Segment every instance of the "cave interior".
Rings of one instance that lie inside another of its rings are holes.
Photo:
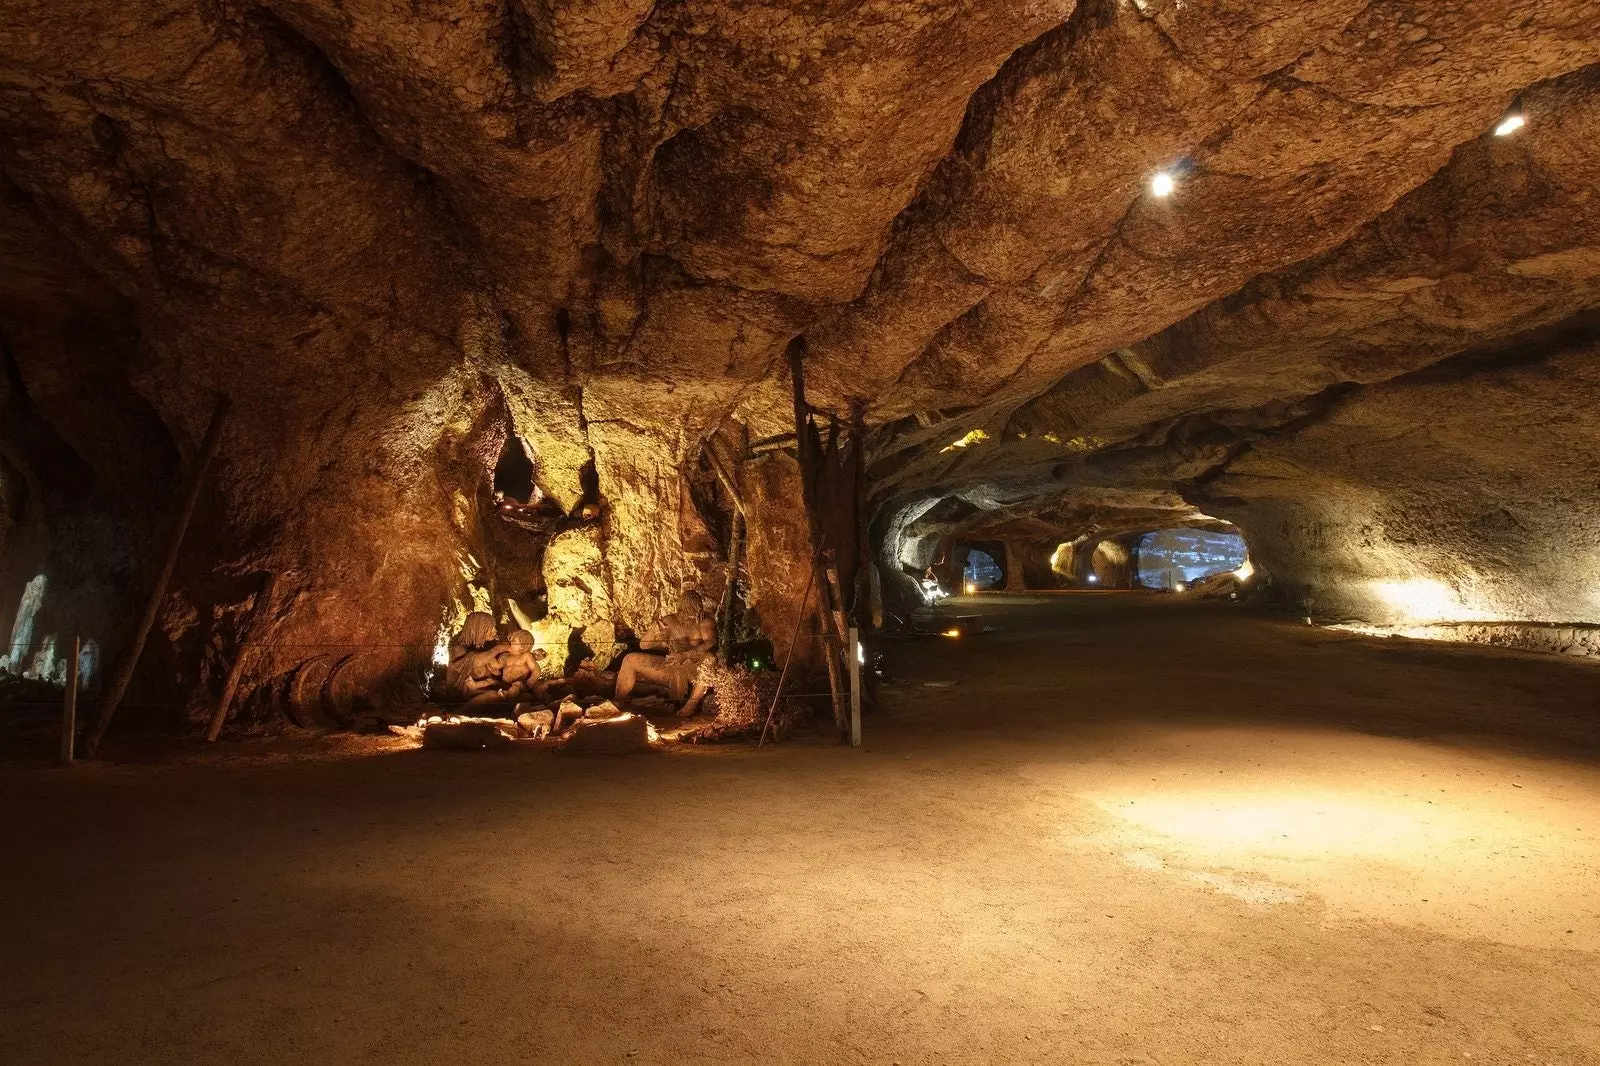
[[[88,691],[128,652],[218,403],[229,410],[130,690],[128,719],[168,732],[199,727],[249,644],[231,728],[350,722],[353,710],[415,699],[441,643],[472,609],[532,632],[540,648],[624,649],[688,589],[737,618],[739,635],[816,662],[821,646],[800,618],[812,555],[802,452],[836,468],[813,504],[852,515],[833,542],[853,622],[910,626],[931,585],[1014,591],[1187,586],[1139,546],[1160,529],[1245,538],[1250,572],[1227,595],[1319,622],[1586,654],[1600,607],[1593,464],[1600,245],[1600,50],[1583,3],[1197,5],[1165,0],[916,5],[739,4],[740,18],[696,4],[512,5],[508,22],[457,4],[419,12],[301,2],[135,7],[110,39],[102,2],[28,2],[0,23],[0,346],[0,622],[11,634],[6,676],[60,684],[75,637]],[[802,366],[814,443],[795,437],[791,365]],[[980,549],[998,571],[976,581],[959,572]]]
[[[0,7],[0,634],[0,790],[19,862],[0,886],[0,939],[27,960],[0,1016],[6,1061],[1107,1062],[1600,1062],[1599,778],[1593,669],[1600,658],[1600,42],[1594,0],[418,0],[9,0]],[[649,749],[633,760],[561,759]]]

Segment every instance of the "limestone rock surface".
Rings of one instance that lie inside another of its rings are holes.
[[[838,413],[867,404],[871,523],[885,598],[904,600],[943,537],[992,535],[1026,543],[1036,572],[1048,546],[1177,523],[1237,523],[1284,594],[1364,617],[1423,612],[1586,622],[1600,610],[1582,594],[1596,483],[1592,375],[1600,263],[1600,45],[1589,0],[1178,2],[1174,0],[732,0],[558,0],[396,5],[367,0],[13,0],[0,15],[0,629],[18,629],[28,583],[48,579],[29,640],[93,638],[109,663],[127,643],[183,477],[219,397],[233,405],[163,616],[190,619],[151,647],[140,699],[204,707],[220,684],[265,574],[279,583],[268,643],[248,666],[242,691],[251,715],[294,704],[335,722],[359,697],[414,699],[452,623],[474,608],[531,625],[556,666],[583,633],[603,660],[693,587],[714,601],[740,571],[760,628],[785,651],[810,564],[793,460],[777,442],[740,470],[749,534],[741,571],[729,567],[732,501],[703,486],[708,441],[756,443],[792,430],[785,348],[800,337],[814,406]],[[498,459],[514,436],[533,462],[518,525],[497,506]],[[1374,586],[1432,580],[1448,591],[1397,609]],[[1513,112],[1527,125],[1503,138],[1493,129]]]

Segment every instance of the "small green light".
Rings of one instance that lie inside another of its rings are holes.
[[[759,658],[751,661],[751,668],[757,670],[761,669],[762,664]]]

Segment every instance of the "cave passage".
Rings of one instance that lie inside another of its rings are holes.
[[[1595,750],[1600,634],[1600,52],[1594,0],[999,0],[850,2],[9,0],[0,24],[0,622],[0,796],[15,825],[1,908],[0,1061],[1435,1063],[1600,1063]]]
[[[1138,580],[1142,586],[1153,589],[1178,590],[1212,575],[1239,571],[1248,558],[1248,548],[1243,536],[1236,532],[1216,532],[1198,529],[1163,529],[1144,534],[1137,542]]]
[[[962,575],[964,589],[969,592],[988,590],[1004,583],[1005,574],[1001,566],[989,552],[979,549],[970,549]]]

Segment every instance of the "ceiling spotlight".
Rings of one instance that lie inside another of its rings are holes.
[[[1164,170],[1156,173],[1150,181],[1150,190],[1153,195],[1159,198],[1165,198],[1173,192],[1175,187],[1175,180],[1173,174]]]
[[[1523,127],[1526,123],[1524,116],[1519,113],[1513,113],[1506,116],[1494,129],[1494,135],[1498,137],[1504,137]]]
[[[1493,130],[1494,135],[1498,137],[1508,136],[1523,127],[1526,123],[1522,101],[1520,95],[1513,100],[1511,105],[1497,126]]]

